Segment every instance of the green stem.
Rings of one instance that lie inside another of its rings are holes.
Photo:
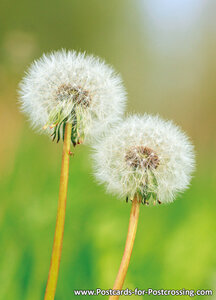
[[[64,230],[65,216],[66,205],[67,193],[68,182],[69,168],[70,146],[71,142],[71,136],[72,124],[67,123],[65,128],[64,139],[62,158],[61,174],[60,179],[60,185],[59,196],[57,216],[56,223],[52,253],[51,261],[48,278],[45,295],[44,300],[54,300],[55,294],[57,283],[60,263],[62,247]]]
[[[136,234],[139,215],[140,205],[140,201],[137,197],[137,196],[133,198],[131,210],[127,238],[125,248],[123,256],[119,270],[114,285],[113,290],[121,290],[123,286],[124,282],[127,272],[132,252],[135,238]],[[111,296],[110,295],[109,300],[115,300],[119,299],[119,296]]]

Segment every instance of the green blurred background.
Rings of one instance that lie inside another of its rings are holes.
[[[54,144],[45,136],[39,136],[31,130],[25,117],[19,111],[17,100],[17,87],[28,65],[44,52],[62,48],[86,51],[102,57],[122,74],[128,93],[128,112],[148,113],[159,113],[165,118],[172,119],[190,135],[195,144],[197,157],[197,169],[190,188],[171,205],[152,208],[142,207],[134,250],[125,285],[130,288],[213,289],[216,285],[216,243],[215,238],[216,226],[215,175],[216,159],[215,155],[216,61],[216,2],[212,0],[108,0],[44,0],[32,1],[0,0],[0,123],[1,127],[0,160],[0,300],[38,300],[43,298],[49,267],[55,224],[57,206],[62,144]],[[73,289],[112,288],[124,248],[130,210],[130,205],[105,193],[105,188],[95,184],[89,157],[90,149],[86,146],[76,148],[75,156],[71,161],[64,241],[56,300],[74,299]]]

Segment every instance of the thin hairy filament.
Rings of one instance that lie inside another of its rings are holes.
[[[136,234],[139,215],[140,205],[140,200],[135,197],[132,202],[132,206],[130,216],[127,238],[124,252],[120,267],[114,285],[113,290],[121,290],[123,286],[124,282],[127,272],[132,252],[135,238]],[[119,296],[111,296],[110,295],[109,300],[119,299]]]
[[[66,206],[67,192],[69,169],[70,146],[71,142],[71,133],[72,125],[67,122],[65,130],[62,158],[61,172],[60,181],[59,198],[55,232],[50,266],[48,278],[45,295],[44,300],[54,300],[57,283],[60,263],[61,254],[63,238],[64,231],[65,215]]]

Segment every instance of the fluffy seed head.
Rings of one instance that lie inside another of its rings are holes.
[[[145,114],[144,116],[132,116],[128,118],[115,129],[111,131],[105,138],[95,145],[93,154],[95,175],[100,183],[105,183],[109,192],[117,193],[118,195],[132,199],[137,194],[141,196],[142,202],[146,204],[153,203],[167,203],[173,201],[177,193],[185,190],[189,185],[195,162],[194,155],[194,148],[187,136],[175,125],[170,121],[166,121],[157,116],[153,116]]]
[[[20,85],[20,100],[22,109],[28,116],[34,128],[40,131],[44,130],[58,140],[62,137],[65,123],[71,122],[73,126],[71,139],[74,145],[85,140],[97,139],[101,134],[120,120],[124,112],[126,98],[126,94],[120,76],[115,73],[113,69],[98,58],[73,51],[66,51],[62,50],[43,56],[32,64]]]

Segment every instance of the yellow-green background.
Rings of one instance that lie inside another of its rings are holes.
[[[62,48],[86,51],[102,57],[122,74],[128,93],[128,112],[148,113],[159,113],[165,118],[172,119],[190,135],[196,147],[197,169],[190,188],[171,205],[152,208],[142,207],[134,250],[125,285],[130,288],[164,288],[213,289],[216,285],[216,233],[215,164],[216,53],[216,4],[213,0],[38,0],[1,0],[0,5],[0,300],[38,300],[43,298],[48,273],[56,216],[62,144],[52,143],[47,136],[39,136],[31,130],[25,117],[20,113],[17,101],[17,87],[28,65],[44,52]],[[119,266],[124,247],[130,209],[130,205],[105,193],[105,188],[95,184],[89,157],[90,149],[86,146],[80,146],[71,160],[68,197],[64,241],[56,300],[74,299],[73,289],[111,288]]]

